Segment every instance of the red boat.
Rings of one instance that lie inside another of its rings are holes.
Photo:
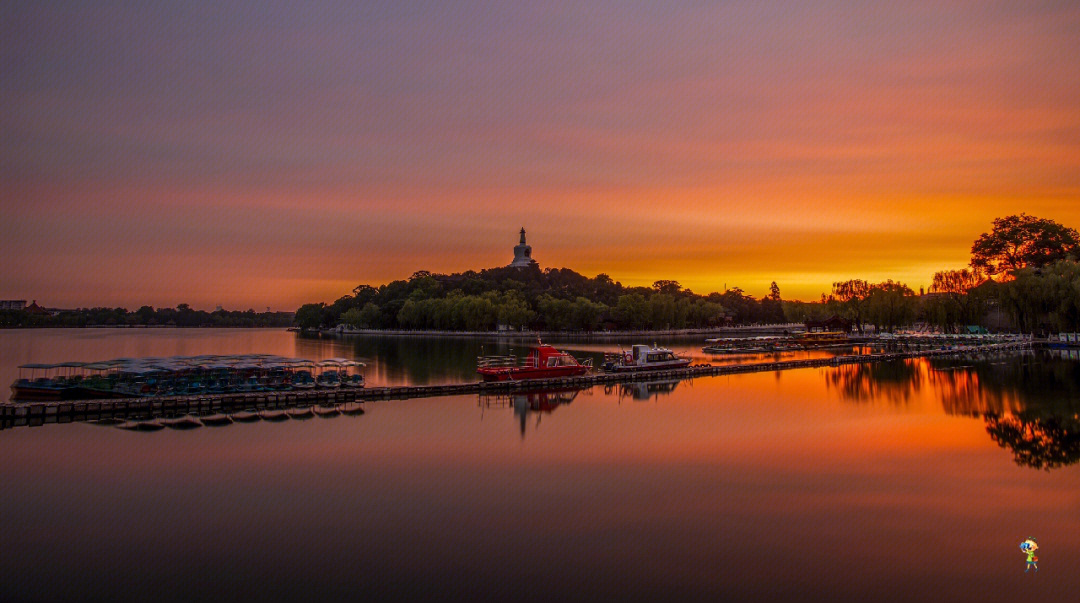
[[[549,345],[539,343],[529,351],[529,355],[520,364],[515,356],[482,356],[478,358],[477,373],[481,375],[484,381],[497,381],[541,379],[576,376],[585,374],[591,366],[591,360],[587,360],[584,364],[580,363],[571,355],[560,351]]]

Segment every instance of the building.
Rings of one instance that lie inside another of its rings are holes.
[[[27,304],[26,300],[0,300],[0,311],[9,310],[20,311],[25,309]]]
[[[49,312],[36,304],[36,300],[33,300],[30,306],[27,307],[23,310],[28,314],[42,315],[49,314]]]
[[[514,261],[508,266],[515,268],[528,268],[534,266],[538,266],[538,264],[531,256],[531,246],[526,244],[526,232],[523,227],[520,232],[520,243],[514,249]]]

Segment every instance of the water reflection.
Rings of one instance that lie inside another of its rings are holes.
[[[918,398],[925,387],[932,395],[930,399],[939,401],[946,414],[984,419],[989,436],[1000,446],[1011,451],[1017,465],[1041,469],[1052,469],[1080,462],[1080,364],[1065,355],[1046,353],[1018,355],[1011,354],[987,356],[974,361],[962,359],[917,359],[891,363],[845,366],[826,372],[826,384],[840,393],[845,400],[861,403],[870,403],[883,400],[895,405],[905,405]]]
[[[482,417],[486,409],[497,408],[512,408],[515,415],[518,419],[521,437],[524,438],[530,417],[534,414],[536,418],[534,429],[539,427],[542,417],[553,412],[558,407],[570,404],[586,388],[550,388],[500,394],[478,394],[478,404],[481,409]]]
[[[884,400],[894,405],[904,405],[921,389],[925,375],[916,359],[915,360],[881,363],[851,364],[839,366],[826,373],[826,385],[839,391],[842,397],[848,400],[861,403],[868,403]]]
[[[604,388],[604,393],[608,395],[615,395],[620,403],[625,397],[636,401],[657,400],[661,395],[668,396],[676,389],[680,383],[693,383],[688,379],[664,379],[662,380],[655,380],[625,383],[608,384]]]
[[[1080,460],[1080,423],[1075,414],[1071,417],[1030,415],[1025,413],[1021,415],[1009,415],[999,416],[990,414],[985,415],[986,428],[992,439],[999,445],[1012,451],[1016,465],[1048,470],[1073,464]]]

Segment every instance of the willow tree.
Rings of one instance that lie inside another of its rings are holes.
[[[883,329],[892,332],[898,327],[910,324],[916,316],[917,300],[912,290],[905,284],[889,280],[869,286],[869,294],[865,297],[866,317],[877,326],[879,330]]]
[[[839,304],[845,317],[851,320],[859,332],[863,332],[863,322],[866,310],[866,301],[871,291],[870,286],[866,281],[859,279],[853,279],[846,281],[833,283],[833,291],[832,296]]]
[[[934,274],[930,290],[933,295],[927,297],[925,309],[930,322],[938,326],[945,332],[953,332],[958,325],[972,324],[978,322],[984,311],[983,298],[971,292],[986,280],[978,270],[961,269],[940,271]]]

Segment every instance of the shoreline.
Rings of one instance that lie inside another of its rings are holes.
[[[754,325],[697,329],[638,330],[577,332],[571,331],[456,331],[432,330],[355,329],[341,328],[306,330],[295,331],[302,334],[337,336],[376,336],[434,338],[479,338],[524,339],[548,338],[557,339],[613,339],[629,337],[671,337],[694,336],[718,336],[744,334],[780,334],[806,331],[802,322],[770,325]]]

